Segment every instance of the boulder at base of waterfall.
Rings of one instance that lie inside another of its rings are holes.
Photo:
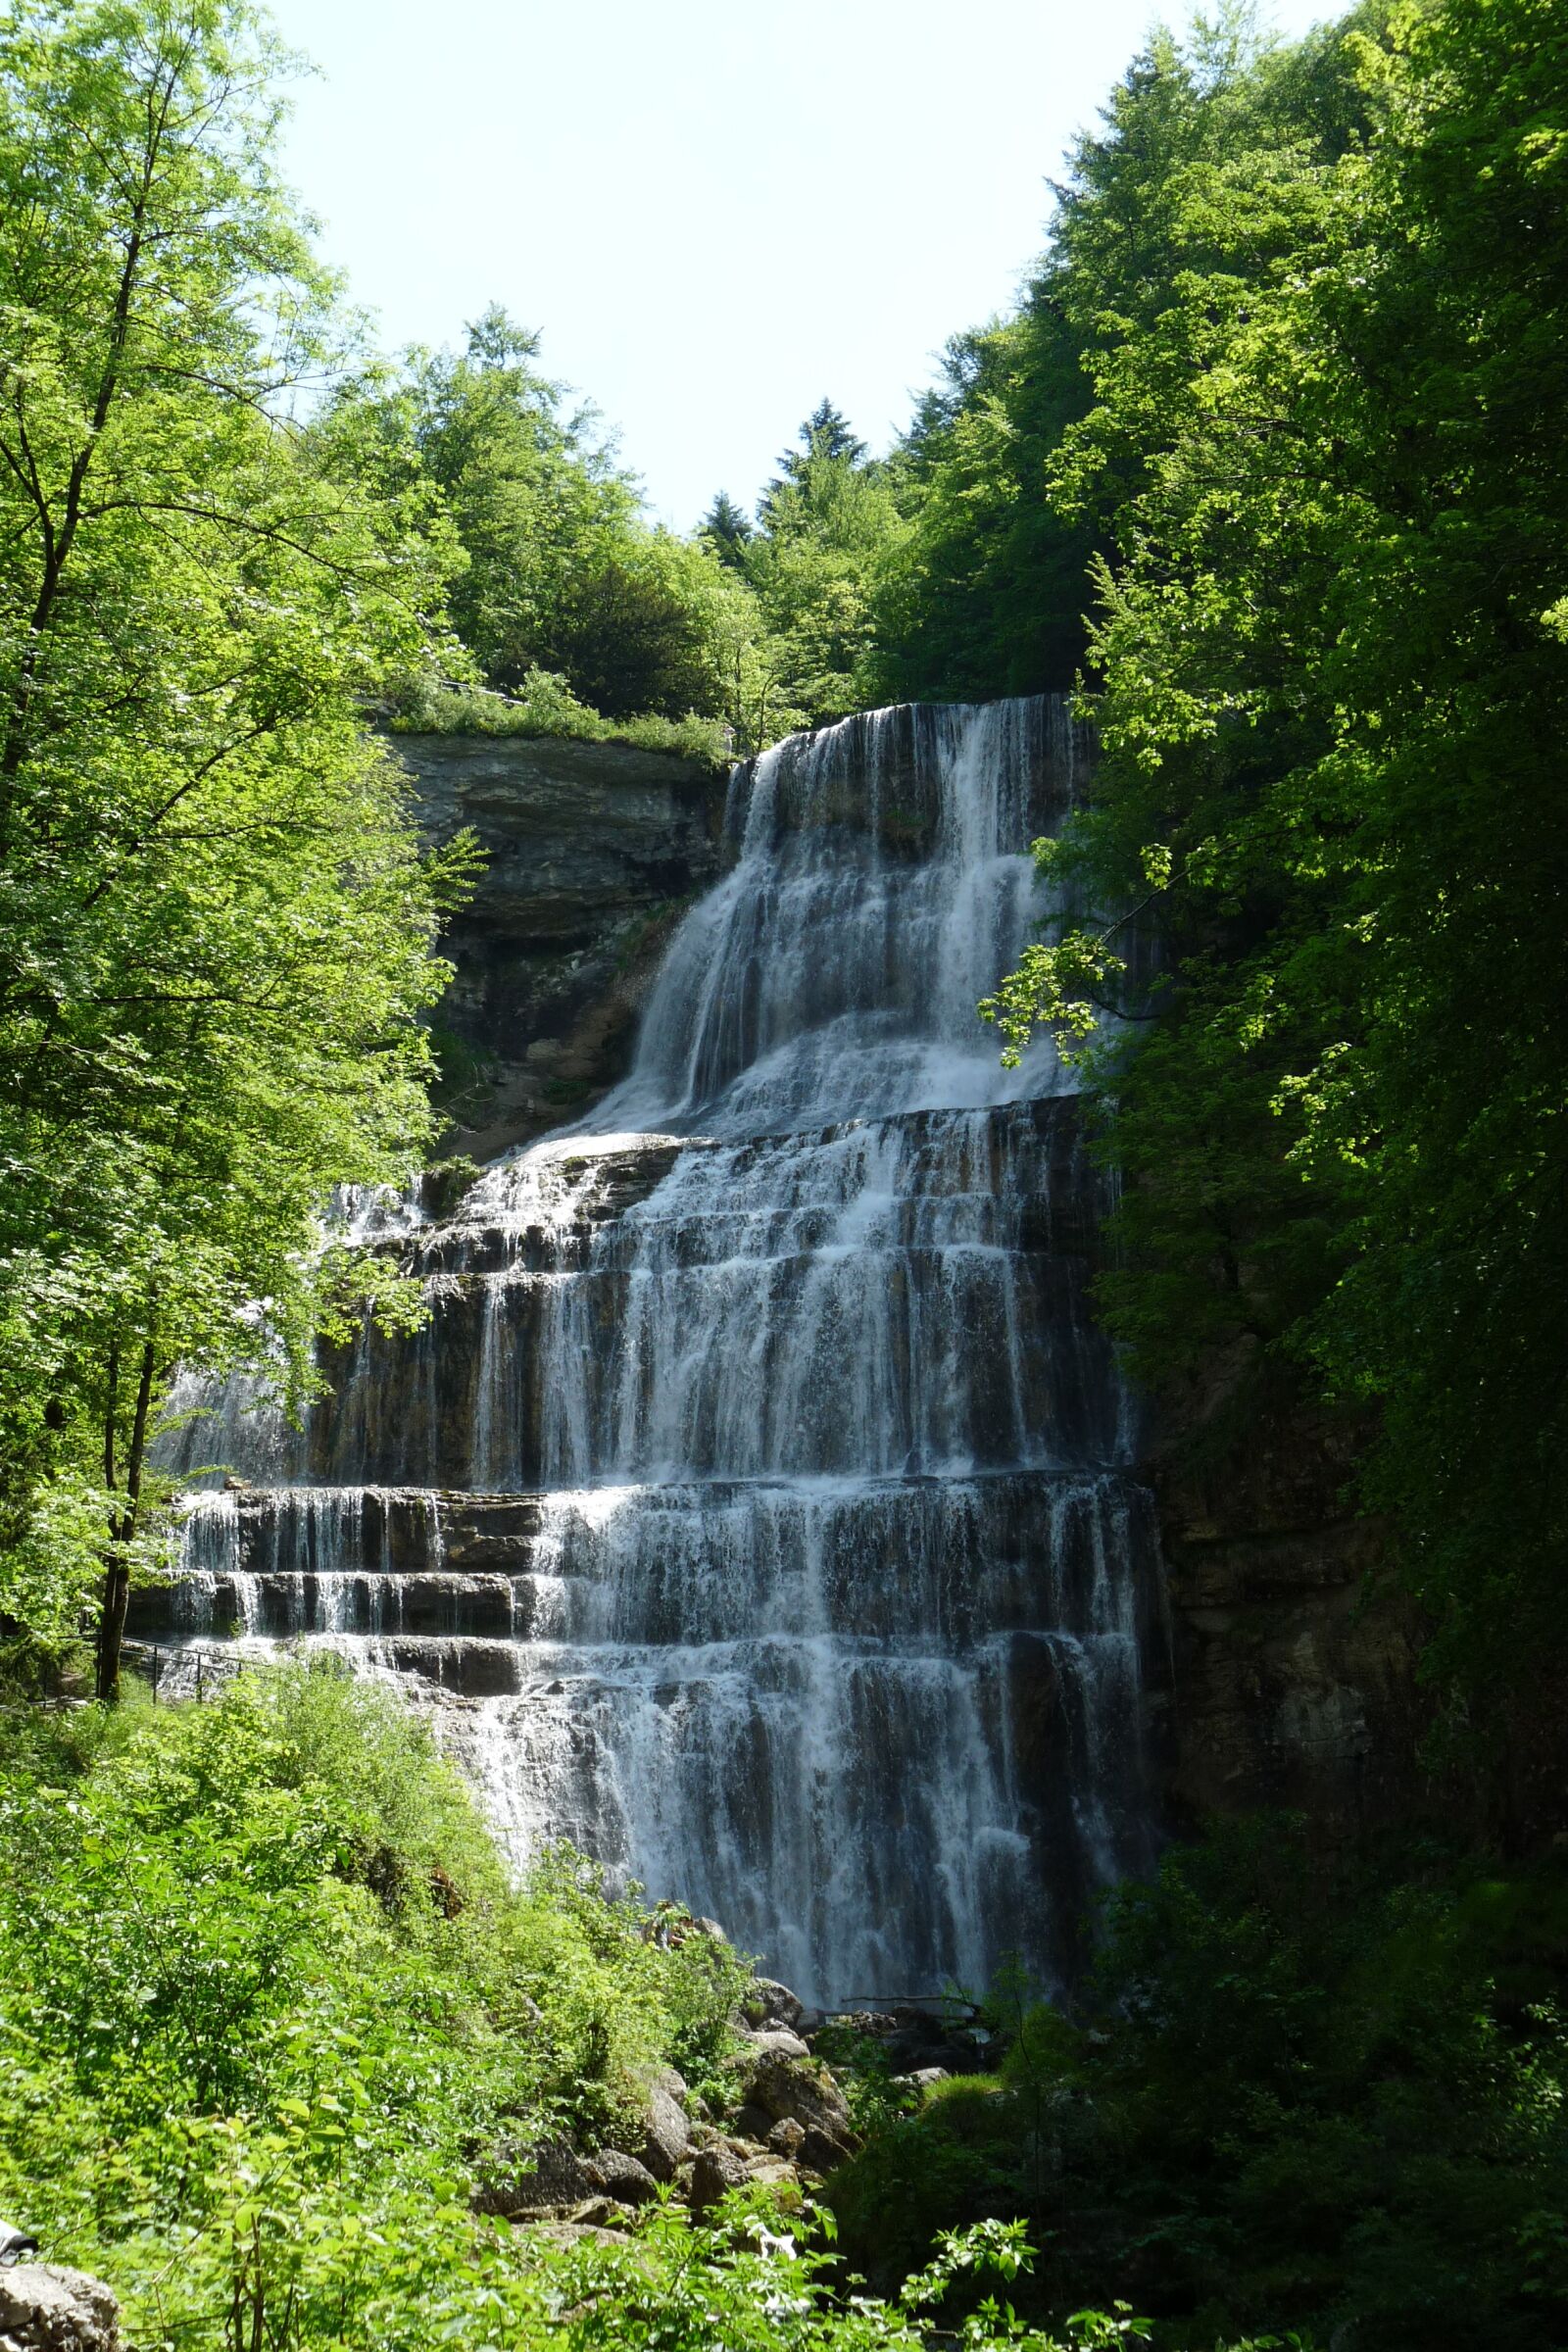
[[[584,2241],[622,2247],[630,2242],[627,2230],[610,2225],[573,2219],[542,2219],[527,2224],[531,2233],[547,2242],[568,2248]],[[609,2200],[598,2200],[600,2204],[610,2209]]]
[[[749,2052],[776,2055],[791,2059],[808,2059],[811,2056],[808,2044],[794,2032],[781,2027],[770,2027],[748,2034]]]
[[[673,2180],[691,2142],[691,2126],[680,2102],[685,2090],[683,2080],[673,2069],[664,2069],[648,2087],[644,2116],[644,2137],[639,2150],[640,2161],[657,2180],[667,2181]]]
[[[119,2352],[119,2307],[113,2292],[102,2281],[74,2270],[48,2265],[23,2264],[0,2269],[0,2344],[8,2352]]]
[[[624,2238],[629,2235],[628,2225],[634,2220],[630,2203],[603,2194],[585,2201],[564,2218],[568,2226],[582,2232],[606,2237],[618,2230]]]
[[[584,2167],[606,2195],[621,2204],[640,2205],[653,2201],[658,2195],[658,2182],[644,2163],[624,2152],[612,2148],[597,2151]]]
[[[745,2185],[750,2176],[746,2161],[729,2146],[721,2142],[698,2151],[692,2163],[688,2201],[693,2215],[702,2216],[711,2210],[731,2190]]]
[[[552,2141],[532,2146],[504,2141],[486,2160],[472,2203],[475,2212],[504,2217],[530,2213],[569,2211],[602,2188],[598,2177],[566,2141]]]
[[[778,1982],[760,1978],[754,1981],[741,2006],[748,2028],[755,2032],[772,2028],[781,2028],[798,2033],[806,2014],[805,2005],[790,1988]]]
[[[748,2089],[748,2103],[762,2110],[775,2123],[790,2117],[803,2126],[806,2135],[802,2150],[804,2159],[814,2170],[825,2171],[863,2145],[852,2125],[844,2094],[828,2069],[818,2064],[765,2051],[752,2068]]]
[[[766,2188],[784,2210],[797,2211],[803,2201],[805,2192],[801,2175],[794,2164],[780,2157],[765,2155],[751,2161],[747,2168],[747,2180],[752,2186]]]
[[[807,2136],[806,2128],[793,2117],[786,2117],[772,2125],[766,2133],[764,2143],[772,2154],[792,2163],[799,2158]]]

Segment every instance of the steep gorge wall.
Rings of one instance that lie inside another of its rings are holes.
[[[467,1052],[447,1104],[454,1124],[443,1148],[483,1160],[575,1116],[626,1073],[643,996],[679,912],[719,874],[725,777],[696,762],[616,743],[409,734],[395,737],[394,749],[409,768],[430,831],[441,838],[471,825],[488,859],[472,899],[453,923],[443,948],[457,971],[436,1017],[438,1029]]]
[[[1353,1487],[1360,1427],[1312,1403],[1286,1370],[1265,1360],[1255,1343],[1244,1343],[1159,1405],[1142,1471],[1157,1497],[1171,1644],[1171,1692],[1163,1741],[1170,1819],[1180,1829],[1210,1815],[1264,1805],[1301,1811],[1330,1841],[1421,1813],[1428,1793],[1417,1751],[1430,1714],[1417,1682],[1419,1613],[1394,1578],[1385,1528],[1358,1510]]]

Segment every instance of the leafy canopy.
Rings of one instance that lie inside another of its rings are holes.
[[[418,486],[387,499],[294,420],[299,395],[340,357],[333,297],[274,173],[278,50],[239,0],[114,0],[71,7],[20,0],[0,25],[0,1606],[36,1628],[63,1630],[106,1545],[112,1598],[142,1540],[145,1447],[174,1360],[269,1361],[297,1389],[315,1331],[343,1295],[344,1253],[318,1250],[318,1220],[332,1186],[401,1177],[428,1135],[428,1045],[417,1018],[445,978],[431,947],[469,862],[466,845],[433,858],[420,847],[399,770],[365,730],[362,707],[425,647],[449,559]]]

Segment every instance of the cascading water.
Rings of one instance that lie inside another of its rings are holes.
[[[440,1720],[519,1855],[565,1835],[619,1871],[714,1916],[808,1997],[827,2002],[982,1983],[1008,1949],[1050,1977],[1070,1965],[1073,1921],[1090,1891],[1146,1859],[1149,1823],[1139,1745],[1141,1661],[1158,1617],[1157,1548],[1149,1497],[1129,1475],[1131,1406],[1084,1298],[1102,1187],[1080,1151],[1070,1079],[1045,1044],[1008,1073],[974,1009],[1042,919],[1027,843],[1071,802],[1083,749],[1059,702],[883,710],[785,744],[734,773],[728,817],[735,863],[677,932],[649,1002],[633,1073],[588,1122],[493,1166],[446,1225],[399,1217],[392,1245],[427,1279],[431,1319],[414,1339],[364,1338],[331,1365],[335,1393],[291,1436],[237,1388],[217,1397],[171,1442],[176,1467],[220,1459],[268,1485],[195,1504],[179,1607],[188,1643],[236,1624],[247,1642],[315,1639],[444,1694]]]

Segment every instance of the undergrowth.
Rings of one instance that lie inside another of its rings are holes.
[[[1553,1861],[1511,1875],[1428,1842],[1320,1859],[1297,1821],[1262,1818],[1219,1828],[1202,1842],[1173,1849],[1154,1884],[1123,1886],[1108,1902],[1097,1975],[1069,2015],[1031,2001],[1020,1984],[999,1986],[989,2020],[1006,2050],[998,2074],[943,2082],[914,2113],[891,2116],[827,2186],[848,2254],[886,2285],[943,2230],[1003,2217],[1022,2220],[1043,2250],[1030,2307],[1060,2312],[1087,2295],[1120,2294],[1157,2319],[1162,2345],[1209,2347],[1224,2331],[1294,2325],[1350,2352],[1553,2352],[1568,2340],[1568,2041],[1558,2008],[1568,1971],[1568,1869]]]
[[[762,2193],[734,2192],[704,2226],[665,2197],[617,2238],[509,2225],[474,2210],[496,2151],[564,2136],[592,2147],[635,2121],[650,2075],[668,2064],[719,2103],[748,1967],[713,1937],[658,1938],[636,1899],[608,1900],[581,1857],[557,1851],[514,1886],[461,1783],[402,1700],[324,1662],[239,1675],[207,1704],[0,1712],[0,2213],[38,2235],[47,2257],[102,2276],[121,2297],[134,2352],[428,2352],[428,2347],[649,2346],[667,2352],[860,2352],[944,2342],[1107,2348],[1145,2332],[1129,2315],[1080,2314],[1048,2338],[999,2298],[1029,2267],[1022,2225],[994,2221],[939,2239],[896,2298],[879,2301],[847,2282],[826,2214],[783,2217]]]

